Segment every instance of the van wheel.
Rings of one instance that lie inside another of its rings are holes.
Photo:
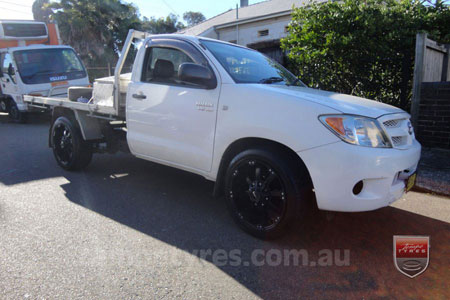
[[[8,112],[8,109],[7,100],[3,99],[0,99],[0,112]]]
[[[225,184],[225,195],[230,213],[237,224],[244,230],[252,235],[262,239],[272,239],[284,235],[294,219],[302,216],[305,211],[306,195],[305,191],[309,183],[307,171],[302,169],[288,159],[284,152],[278,152],[261,149],[250,149],[239,154],[231,161],[226,173]]]
[[[11,102],[9,108],[9,117],[13,122],[18,123],[25,123],[27,119],[27,117],[26,112],[22,112],[18,109],[17,104],[12,101]]]
[[[65,117],[59,117],[54,123],[52,127],[51,138],[51,143],[54,155],[57,162],[63,169],[72,171],[73,170],[80,170],[86,167],[91,161],[93,153],[91,144],[83,140],[80,130],[73,121]]]

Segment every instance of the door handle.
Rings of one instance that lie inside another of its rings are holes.
[[[145,95],[141,94],[133,94],[132,97],[139,100],[142,100],[147,98]]]

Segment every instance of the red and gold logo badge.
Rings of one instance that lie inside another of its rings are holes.
[[[429,261],[429,255],[430,245],[428,236],[393,236],[394,256],[394,263],[396,267],[400,272],[409,277],[412,278],[417,276],[425,271],[428,265]]]

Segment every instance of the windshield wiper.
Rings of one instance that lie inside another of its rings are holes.
[[[260,80],[259,83],[268,84],[270,84],[284,81],[284,79],[280,77],[268,77],[270,78],[265,78]]]
[[[32,78],[37,75],[49,74],[50,73],[54,71],[51,70],[41,70],[43,71],[39,71],[32,74],[28,76],[25,76],[31,78]]]

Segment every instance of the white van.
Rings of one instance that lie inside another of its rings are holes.
[[[7,112],[12,120],[18,122],[25,122],[27,112],[34,111],[23,102],[23,95],[49,96],[67,96],[67,89],[71,86],[89,86],[89,81],[87,72],[79,57],[71,47],[61,45],[56,24],[46,24],[41,22],[27,21],[0,21],[0,111]]]

